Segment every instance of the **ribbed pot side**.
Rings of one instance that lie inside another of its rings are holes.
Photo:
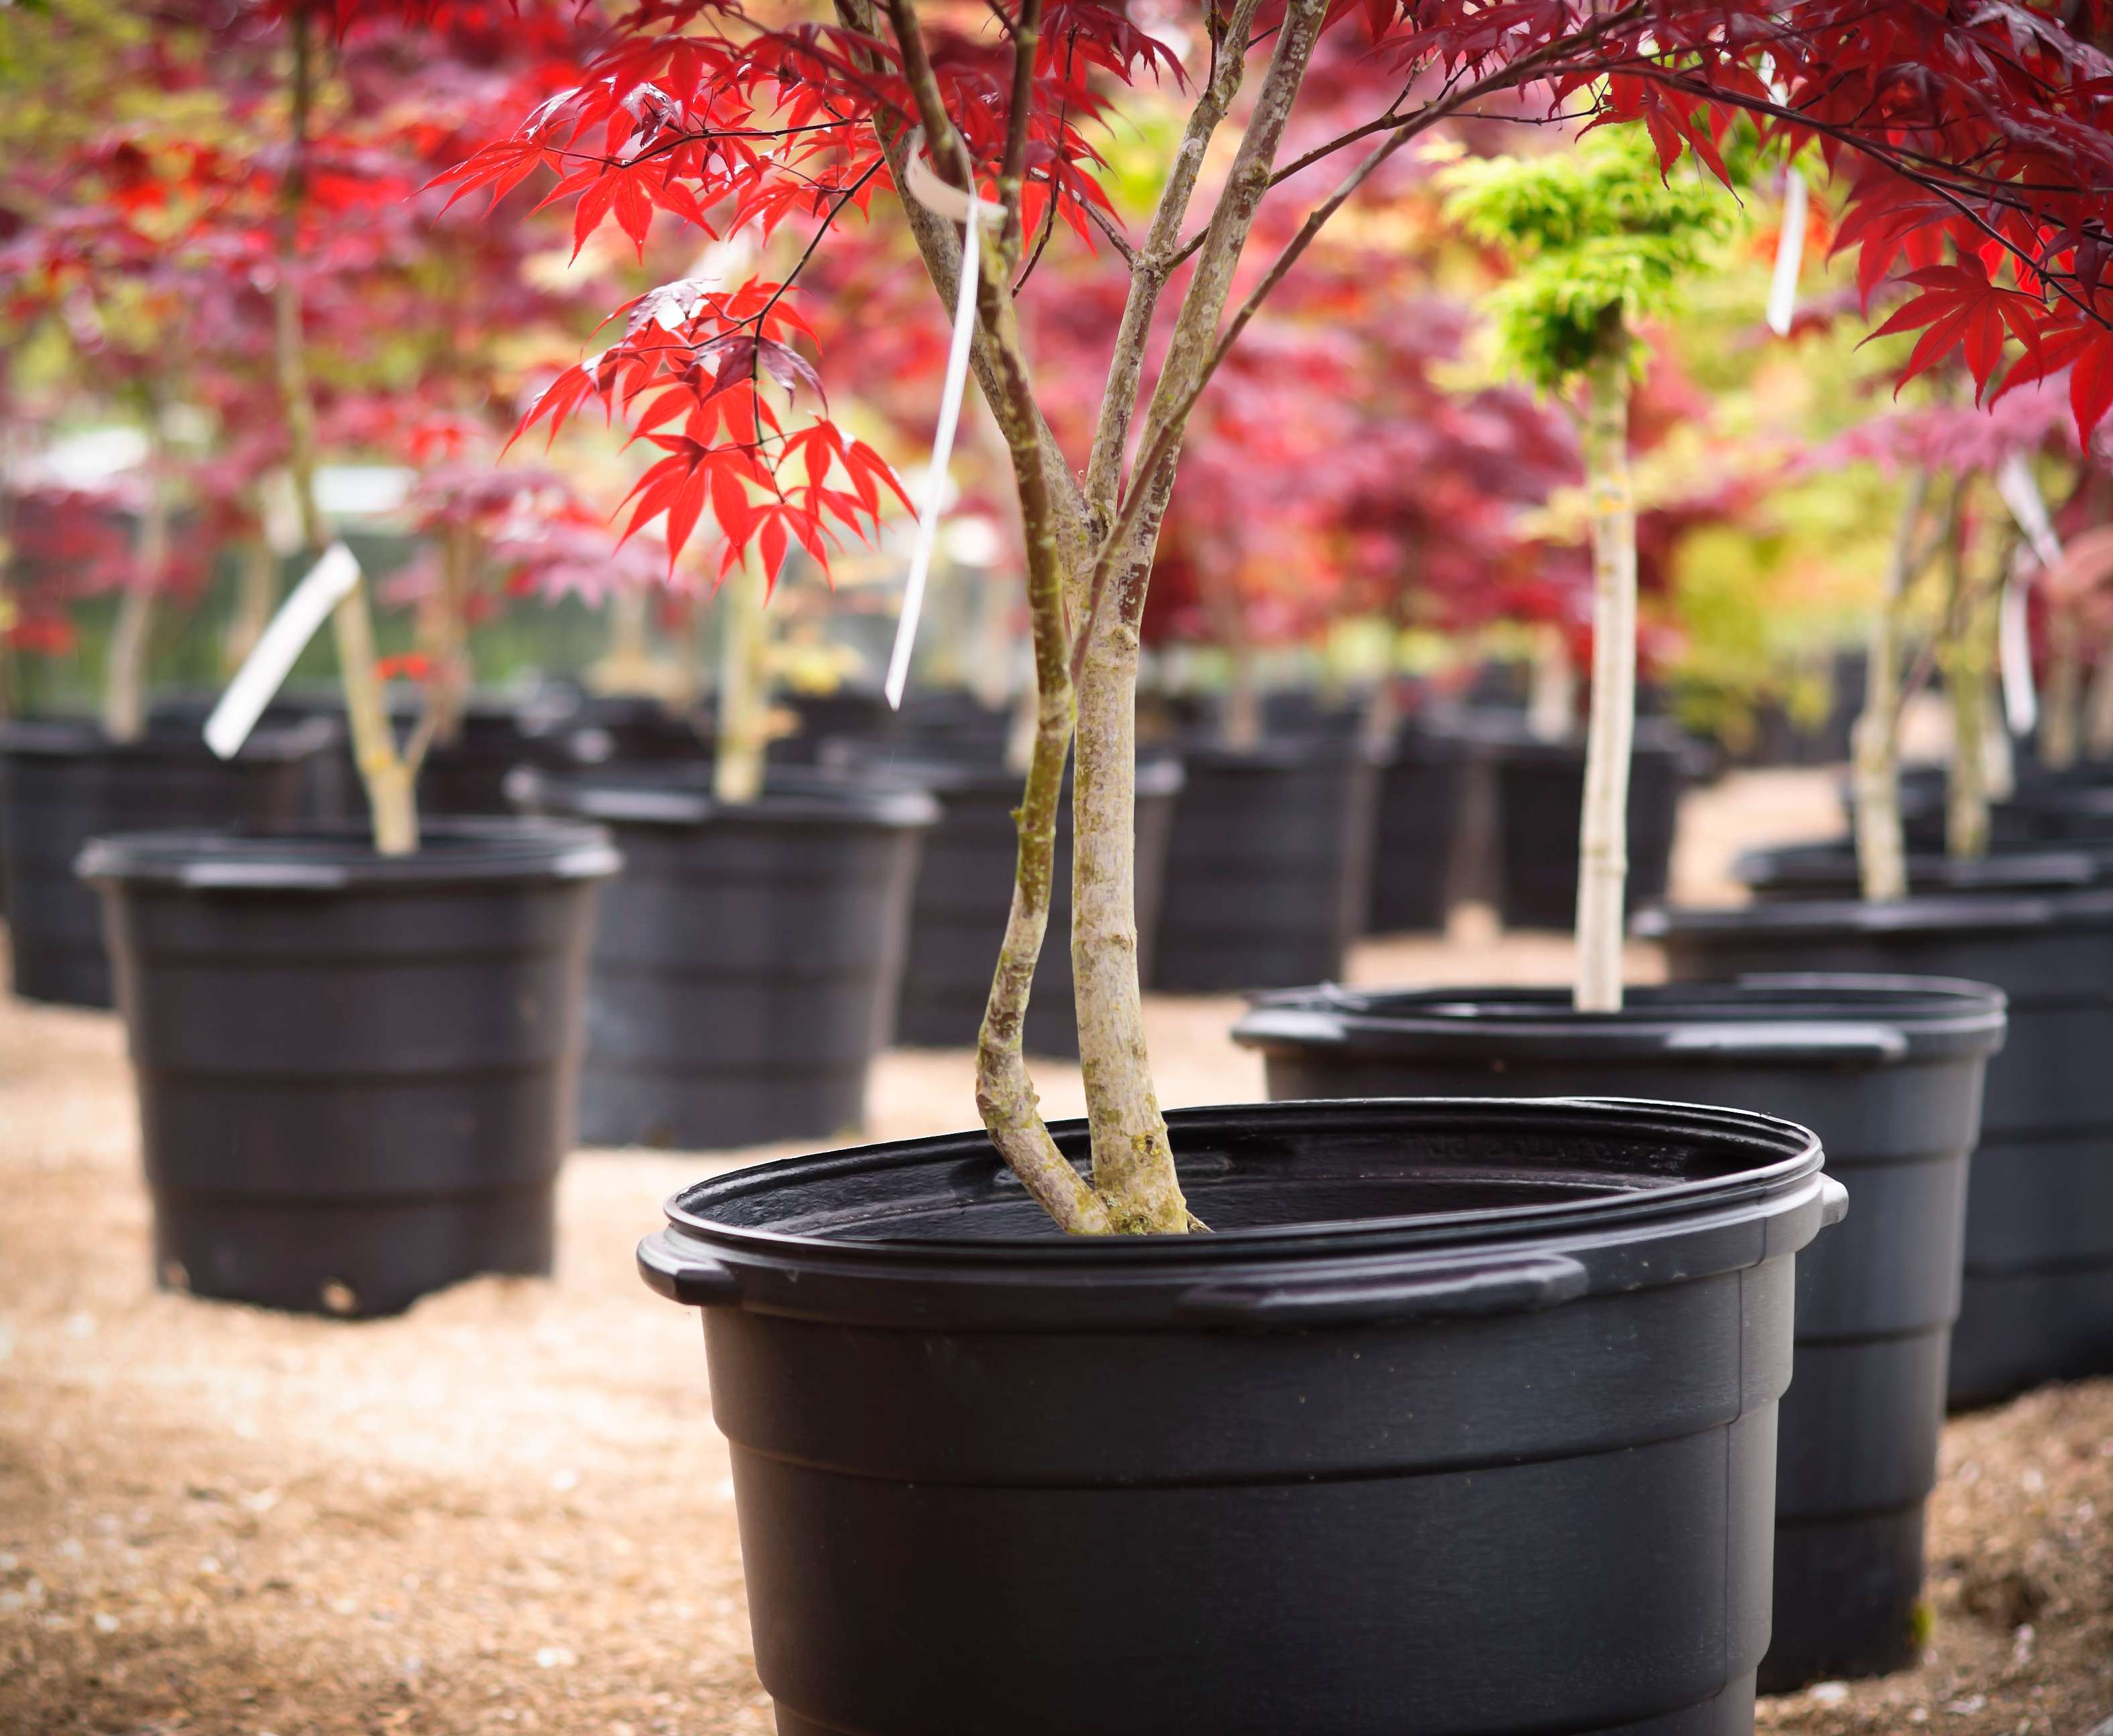
[[[1953,1335],[1948,1397],[1954,1408],[1991,1403],[2042,1383],[2113,1373],[2113,892],[1914,898],[1885,905],[1810,900],[1723,911],[1668,911],[1640,918],[1638,931],[1662,939],[1675,978],[1709,979],[1759,969],[1946,975],[1992,984],[2008,996],[2010,1029],[2004,1050],[1989,1063],[1981,1141],[1969,1192],[1961,1312]]]
[[[297,822],[308,813],[312,769],[335,740],[328,724],[315,722],[259,729],[235,758],[222,762],[195,736],[154,734],[133,743],[112,743],[91,722],[52,721],[0,722],[0,803],[7,817],[0,832],[0,875],[7,882],[13,991],[24,999],[95,1009],[113,1007],[115,994],[96,893],[75,877],[75,859],[90,839],[104,834],[167,827],[266,827]]]
[[[1378,777],[1384,758],[1353,741],[1314,736],[1244,751],[1212,746],[1183,749],[1184,781],[1175,807],[1151,987],[1169,993],[1221,993],[1294,984],[1339,974],[1349,944],[1363,931]]]
[[[649,1283],[704,1311],[713,1419],[729,1439],[756,1662],[783,1736],[1495,1736],[1499,1732],[1734,1736],[1752,1730],[1754,1674],[1766,1643],[1777,1403],[1790,1377],[1794,1254],[1839,1208],[1810,1133],[1764,1117],[1654,1105],[1394,1101],[1178,1110],[1166,1118],[1189,1201],[1215,1233],[1179,1237],[1064,1238],[1001,1169],[980,1133],[785,1160],[705,1182],[670,1202],[669,1227],[640,1247]],[[1059,1148],[1083,1160],[1084,1128],[1057,1123]]]
[[[1620,1014],[1576,1014],[1561,991],[1480,988],[1398,993],[1331,989],[1272,998],[1240,1022],[1235,1037],[1264,1053],[1271,1097],[1299,1099],[1426,1095],[1568,1096],[1594,1091],[1756,1109],[1813,1127],[1825,1144],[1828,1169],[1849,1188],[1851,1214],[1798,1261],[1796,1371],[1779,1420],[1773,1641],[1759,1674],[1762,1692],[1786,1692],[1826,1677],[1875,1675],[1908,1665],[1918,1656],[1924,1508],[1936,1478],[1951,1327],[1958,1309],[1968,1175],[1987,1058],[2003,1039],[2003,997],[1979,986],[1895,978],[1779,977],[1632,991]]]
[[[604,782],[590,775],[515,782],[541,793],[532,803],[608,825],[626,859],[623,873],[605,902],[593,953],[579,1121],[582,1143],[723,1150],[784,1139],[828,1137],[860,1125],[871,1060],[890,1041],[920,845],[938,810],[915,790],[829,790],[804,780],[744,804],[720,804],[709,795],[710,768],[630,768]]]
[[[571,1145],[593,890],[617,865],[605,836],[586,827],[503,820],[429,822],[416,856],[378,859],[358,833],[118,835],[89,845],[81,870],[100,888],[136,1081],[159,1281],[194,1294],[299,1311],[368,1316],[397,1312],[427,1292],[479,1273],[547,1274],[554,1255],[555,1178]]]

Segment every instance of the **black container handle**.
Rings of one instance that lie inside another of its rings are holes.
[[[1362,1280],[1355,1278],[1302,1283],[1247,1283],[1201,1286],[1184,1292],[1175,1306],[1179,1316],[1191,1322],[1253,1327],[1467,1318],[1531,1311],[1576,1299],[1586,1292],[1590,1274],[1577,1260],[1558,1254],[1536,1254],[1429,1267],[1411,1277],[1395,1273]]]
[[[664,1229],[641,1238],[637,1251],[637,1266],[649,1287],[680,1305],[694,1306],[732,1305],[741,1300],[741,1286],[734,1273],[716,1260],[680,1248]]]

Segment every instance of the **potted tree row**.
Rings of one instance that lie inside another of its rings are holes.
[[[1854,211],[1941,175],[1951,132],[1901,148],[1921,91],[1882,70],[1911,62],[1972,84],[1996,25],[1836,7],[1727,34],[1723,9],[1543,12],[1495,34],[1472,9],[1330,11],[1296,0],[1266,25],[1237,3],[1193,39],[1164,180],[1137,228],[1095,179],[1084,129],[1175,51],[1116,13],[1044,15],[1035,0],[959,25],[849,1],[793,30],[724,6],[656,7],[563,94],[464,165],[463,185],[513,185],[559,162],[587,214],[671,207],[801,224],[818,249],[885,180],[947,307],[974,248],[973,367],[1011,458],[1024,531],[1038,695],[1012,897],[976,1059],[983,1134],[791,1160],[689,1189],[641,1253],[650,1280],[704,1313],[716,1415],[732,1438],[759,1667],[784,1730],[1725,1730],[1750,1727],[1754,1674],[1767,1647],[1774,1408],[1789,1379],[1794,1254],[1840,1207],[1810,1135],[1750,1111],[1571,1103],[1290,1105],[1161,1116],[1150,1080],[1136,964],[1132,831],[1138,623],[1184,431],[1217,363],[1339,210],[1452,113],[1523,85],[1650,125],[1667,154],[1715,152],[1720,98],[1873,169],[1849,184]],[[559,379],[550,408],[604,398],[650,419],[675,543],[707,511],[732,550],[813,518],[808,421],[772,440],[716,420],[721,358],[760,357],[783,285],[682,285],[660,319]],[[1103,235],[1131,269],[1084,469],[1054,444],[1011,293],[1043,232],[1070,222]],[[1021,1048],[1022,1020],[1049,912],[1055,822],[1067,757],[1073,767],[1072,956],[1087,1120],[1045,1124]],[[1593,791],[1591,932],[1619,933],[1618,801]],[[1271,185],[1319,170],[1283,246],[1234,281]],[[1361,123],[1285,148],[1308,82],[1369,101]],[[2056,201],[2069,146],[2043,143],[2005,196]],[[2029,100],[2072,121],[2069,62],[2051,48]],[[1176,308],[1148,394],[1143,371],[1162,296]],[[2034,314],[2049,332],[2096,330],[2053,300]]]
[[[1600,134],[1569,157],[1464,166],[1455,175],[1463,221],[1521,256],[1499,299],[1501,336],[1510,358],[1544,386],[1581,385],[1598,580],[1588,789],[1581,836],[1576,993],[1477,990],[1362,993],[1327,987],[1264,1003],[1235,1033],[1266,1054],[1272,1095],[1356,1096],[1438,1090],[1563,1095],[1588,1090],[1741,1105],[1793,1116],[1819,1129],[1857,1210],[1800,1269],[1796,1311],[1797,1372],[1779,1423],[1773,1639],[1759,1672],[1764,1691],[1903,1667],[1919,1653],[1924,1506],[1934,1483],[1952,1324],[1960,1310],[1969,1163],[1979,1123],[1984,1068],[2005,1038],[2004,996],[1980,982],[1883,974],[1937,966],[1931,958],[1786,956],[1780,932],[1737,954],[1673,940],[1676,974],[1696,980],[1627,994],[1621,978],[1623,784],[1633,694],[1635,554],[1623,407],[1634,322],[1707,260],[1705,243],[1728,226],[1729,195],[1700,176],[1665,172],[1645,139]],[[1951,959],[1953,977],[1983,978],[1979,958]],[[1810,975],[1737,975],[1789,965]]]
[[[439,726],[430,704],[407,740],[391,731],[366,586],[355,567],[331,617],[354,750],[369,813],[365,826],[113,832],[88,844],[78,868],[103,894],[107,939],[135,1072],[159,1281],[200,1295],[347,1315],[394,1312],[436,1287],[479,1272],[547,1273],[553,1256],[555,1177],[570,1141],[592,891],[618,865],[605,834],[576,824],[501,820],[421,822],[414,793],[419,757]],[[326,275],[347,216],[384,222],[403,194],[400,181],[371,172],[332,178],[328,206],[315,196],[316,164],[352,152],[354,123],[324,65],[329,42],[317,13],[298,4],[272,27],[245,10],[152,50],[187,52],[254,156],[231,162],[178,257],[241,257],[267,298],[241,310],[267,333],[303,551],[326,572],[350,562],[329,540],[316,499],[315,412],[304,339],[303,298]],[[459,46],[444,33],[418,46],[435,57]]]
[[[1869,698],[1855,736],[1853,838],[1840,845],[1759,854],[1741,865],[1759,901],[1742,911],[1669,910],[1650,920],[1680,976],[1750,968],[1895,970],[1971,976],[2009,995],[2012,1037],[1989,1070],[1987,1112],[1966,1213],[1965,1286],[1948,1378],[1954,1406],[1988,1403],[2049,1379],[2083,1378],[2113,1366],[2113,1105],[2097,1060],[2113,1010],[2113,900],[2088,839],[2051,836],[2061,825],[2024,824],[2032,815],[2088,822],[2088,791],[2009,804],[1993,799],[1991,761],[2010,757],[1997,690],[1999,609],[2022,535],[1995,485],[2006,462],[2029,460],[2089,397],[2038,385],[2029,352],[2012,369],[2019,382],[1990,415],[1950,402],[1890,414],[1844,440],[1846,452],[1879,457],[1900,474],[1901,500],[1880,604],[1870,631]],[[1933,674],[1942,684],[1955,730],[1949,778],[1918,814],[1901,795],[1898,746],[1906,697]],[[2079,477],[2095,468],[2088,444],[2070,462]],[[1928,623],[1919,649],[1909,642],[1918,618]],[[2006,815],[2021,822],[2006,840]]]

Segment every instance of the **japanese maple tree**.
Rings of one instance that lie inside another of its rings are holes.
[[[998,214],[979,226],[973,369],[1011,455],[1022,521],[1039,699],[1013,902],[978,1052],[977,1100],[993,1141],[1035,1198],[1069,1231],[1180,1231],[1190,1225],[1148,1068],[1137,977],[1131,835],[1138,627],[1190,417],[1223,361],[1325,226],[1397,154],[1449,121],[1521,116],[1641,122],[1666,169],[1689,152],[1714,173],[1728,127],[1745,116],[1769,151],[1805,148],[1840,189],[1842,244],[1857,248],[1869,289],[1905,274],[1914,294],[1893,320],[1924,333],[1910,369],[1958,353],[1984,393],[2067,367],[2080,422],[2103,416],[2113,365],[2105,192],[2113,175],[2106,62],[2093,43],[2106,9],[1796,0],[1786,6],[1683,0],[1234,0],[1195,12],[1176,44],[1102,0],[1003,0],[921,11],[915,0],[835,0],[832,10],[751,7],[739,0],[643,0],[572,80],[452,172],[459,193],[504,192],[541,176],[586,235],[609,221],[640,243],[659,215],[718,234],[795,226],[810,253],[852,219],[899,212],[945,305],[953,304],[962,260],[951,189],[987,197]],[[640,480],[633,520],[665,515],[671,549],[712,519],[728,568],[753,549],[769,574],[795,543],[821,559],[843,535],[869,532],[887,485],[883,465],[832,423],[799,321],[799,260],[769,277],[669,283],[629,308],[613,342],[558,379],[527,420],[549,428],[591,403],[621,413],[657,456]],[[1063,451],[1045,413],[1011,290],[1038,248],[1068,236],[1121,258],[1129,279],[1107,350],[1106,388],[1086,450]],[[1075,755],[1073,959],[1093,1155],[1089,1177],[1062,1159],[1041,1121],[1020,1048],[1021,1018],[1046,926],[1056,805],[1067,750]],[[1095,141],[1125,85],[1178,85],[1187,108],[1150,219],[1138,233],[1116,215]],[[1390,75],[1354,119],[1306,84],[1317,57],[1351,46]],[[1277,186],[1297,209],[1264,262],[1245,259],[1258,216]],[[1340,124],[1309,145],[1289,144],[1294,114],[1321,107]],[[1175,308],[1148,394],[1141,390],[1163,300]],[[1303,172],[1333,162],[1326,192]]]

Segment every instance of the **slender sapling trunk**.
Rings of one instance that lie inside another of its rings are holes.
[[[1563,628],[1550,623],[1541,625],[1536,631],[1534,653],[1529,666],[1529,689],[1526,721],[1529,734],[1540,741],[1561,741],[1569,737],[1574,727],[1577,712],[1577,672]]]
[[[1594,649],[1583,804],[1581,817],[1575,1005],[1580,1011],[1618,1011],[1623,1003],[1622,976],[1627,872],[1627,814],[1635,709],[1636,598],[1635,513],[1628,469],[1627,434],[1629,379],[1628,341],[1618,306],[1603,316],[1599,348],[1586,373],[1586,403],[1585,451],[1594,570]]]
[[[1966,571],[1963,526],[1955,524],[1948,550],[1949,599],[1943,643],[1937,654],[1951,714],[1952,740],[1947,783],[1946,851],[1953,859],[1976,859],[1986,855],[1990,836],[1987,735],[1990,722],[1989,694],[1996,619],[1991,599],[1977,595]]]
[[[2100,649],[2097,662],[2092,674],[2086,707],[2084,750],[2090,759],[2099,761],[2113,759],[2113,635],[2110,633]]]
[[[751,803],[761,795],[768,744],[768,630],[761,576],[744,564],[719,586],[717,601],[722,613],[717,699],[714,791],[718,800],[731,803]]]
[[[2081,746],[2083,685],[2080,636],[2072,610],[2057,607],[2049,620],[2050,666],[2038,727],[2037,746],[2041,763],[2051,770],[2066,770],[2076,765]]]
[[[156,598],[167,571],[171,539],[171,509],[167,446],[159,398],[150,390],[147,396],[148,451],[147,485],[136,549],[135,580],[122,593],[107,658],[102,720],[106,735],[114,742],[132,742],[143,734],[145,722],[145,668]]]
[[[1907,895],[1904,829],[1899,802],[1898,727],[1902,682],[1901,633],[1903,599],[1914,578],[1923,517],[1931,486],[1928,471],[1918,469],[1910,477],[1869,632],[1866,696],[1853,733],[1854,831],[1860,892],[1865,900],[1889,901]]]

